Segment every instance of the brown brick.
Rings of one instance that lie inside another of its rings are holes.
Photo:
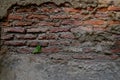
[[[4,44],[10,46],[25,46],[25,41],[5,41]]]
[[[17,37],[15,38],[20,39],[27,39],[31,40],[36,39],[36,35],[31,34],[21,35],[20,34],[15,36]]]
[[[13,38],[13,34],[9,34],[7,35],[3,35],[2,34],[1,39],[5,40],[9,40]]]
[[[105,23],[105,21],[101,20],[86,20],[88,21],[84,21],[84,24],[97,25],[101,25]]]
[[[47,15],[35,14],[31,14],[26,17],[29,19],[35,19],[33,18],[42,19],[48,19],[48,16]]]
[[[67,13],[71,12],[76,13],[80,12],[80,10],[73,8],[63,8],[64,13],[65,12],[69,12]]]
[[[28,46],[33,47],[35,47],[39,45],[43,47],[44,47],[48,46],[48,42],[46,41],[28,41]]]
[[[69,31],[69,28],[65,28],[57,27],[53,27],[55,28],[50,28],[50,32],[65,32]]]
[[[19,21],[17,23],[16,21],[14,25],[17,26],[28,26],[32,25],[32,22]]]
[[[58,35],[54,34],[40,34],[38,37],[39,40],[46,39],[46,40],[53,39],[57,39],[58,37]]]
[[[22,20],[23,18],[23,16],[14,14],[9,14],[8,16],[8,20]]]
[[[108,9],[110,11],[120,11],[120,7],[118,6],[109,6]]]
[[[46,28],[43,27],[39,28],[35,28],[27,29],[27,32],[34,33],[40,32],[44,32],[48,31],[49,28]]]
[[[55,26],[55,23],[53,22],[48,22],[42,21],[37,24],[39,26]]]
[[[60,32],[60,37],[66,39],[74,39],[75,38],[73,34],[69,32],[62,32],[61,34]]]
[[[12,27],[8,28],[4,28],[4,32],[8,32],[17,33],[25,33],[25,29],[20,27]]]
[[[101,7],[103,8],[99,8],[98,11],[103,12],[109,11],[108,10],[108,8],[106,7]]]
[[[56,53],[60,51],[60,48],[56,47],[44,47],[46,48],[42,48],[42,52],[45,53]]]
[[[17,52],[20,53],[25,54],[29,54],[33,52],[35,50],[32,48],[27,47],[23,48],[24,47],[20,48],[17,48]]]
[[[21,12],[34,12],[38,9],[34,8],[19,8],[21,9],[17,9],[16,12],[20,13]]]
[[[50,18],[53,19],[67,19],[71,17],[68,15],[51,15]]]
[[[113,24],[120,24],[120,21],[108,21],[108,24],[112,25]]]
[[[5,26],[10,26],[12,25],[8,22],[3,22],[1,23],[0,24],[0,25]]]

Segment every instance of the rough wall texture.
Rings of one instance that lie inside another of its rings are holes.
[[[81,52],[86,53],[93,52],[109,54],[117,54],[117,56],[120,52],[120,5],[119,7],[120,1],[118,0],[113,0],[115,1],[109,0],[58,0],[33,0],[25,0],[27,1],[21,0],[14,0],[4,1],[0,3],[3,3],[1,10],[3,11],[0,14],[1,18],[1,23],[0,23],[2,34],[1,36],[2,42],[1,44],[5,46],[9,46],[10,52],[11,50],[13,51],[21,53],[31,53],[36,46],[38,45],[42,46],[42,52],[46,53],[65,52]],[[3,4],[8,4],[7,6]],[[2,17],[5,16],[4,18]]]

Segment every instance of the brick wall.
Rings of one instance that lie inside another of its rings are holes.
[[[42,47],[42,51],[40,52],[46,53],[67,52],[81,52],[85,53],[94,52],[118,54],[120,53],[120,7],[111,5],[105,6],[99,6],[99,4],[92,6],[91,5],[86,7],[77,8],[73,8],[69,3],[65,3],[60,5],[59,6],[53,3],[45,3],[41,5],[30,4],[25,6],[17,5],[13,5],[8,11],[8,15],[0,21],[0,26],[2,26],[2,35],[1,33],[2,45],[7,46],[9,46],[8,47],[10,51],[14,51],[18,53],[31,53],[38,44]],[[90,3],[86,3],[87,6]]]

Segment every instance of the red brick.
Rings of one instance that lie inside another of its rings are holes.
[[[67,19],[71,17],[68,15],[51,15],[50,18],[53,19]]]
[[[35,19],[33,18],[42,19],[48,19],[48,16],[47,15],[35,14],[31,14],[26,17],[29,19]]]
[[[120,11],[120,7],[118,6],[109,6],[108,9],[110,11]]]
[[[48,46],[48,42],[44,41],[28,41],[28,46],[33,47],[35,47],[39,45],[43,47],[44,47]]]
[[[8,22],[4,22],[0,23],[2,26],[10,26],[12,25]]]
[[[23,18],[23,16],[14,14],[9,14],[8,16],[8,20],[22,20]]]
[[[53,27],[55,28],[50,28],[50,32],[54,32],[52,33],[57,32],[65,32],[69,31],[69,28],[65,28],[57,27]]]
[[[17,26],[28,26],[32,25],[32,22],[19,21],[17,23],[16,21],[14,25]]]
[[[55,26],[55,23],[53,22],[48,22],[42,21],[37,24],[39,26]]]
[[[31,40],[36,39],[36,35],[31,34],[21,35],[20,34],[15,36],[17,37],[15,38],[20,39],[27,39]]]
[[[8,32],[17,33],[25,33],[25,29],[20,27],[12,27],[8,28],[4,28],[4,32]]]
[[[9,34],[7,35],[3,35],[2,34],[1,39],[5,40],[9,40],[13,38],[13,34]]]
[[[56,47],[45,47],[47,48],[42,48],[42,52],[45,53],[56,53],[60,51],[60,48]]]
[[[108,24],[112,25],[113,24],[120,24],[120,21],[108,21]]]
[[[71,25],[78,26],[82,24],[82,22],[81,21],[73,20],[64,20],[64,22],[63,20],[61,24],[64,25]]]
[[[46,40],[53,39],[57,39],[58,37],[58,35],[54,34],[40,34],[38,37],[39,40],[46,39]]]
[[[96,9],[101,12],[105,12],[109,10],[108,9],[107,7],[104,7]]]
[[[61,34],[60,32],[60,37],[66,39],[74,39],[75,38],[73,34],[69,32],[62,32]]]
[[[112,53],[120,53],[120,48],[115,49],[111,50]]]
[[[101,25],[105,23],[105,21],[101,20],[86,20],[88,21],[84,21],[84,24],[97,25]]]
[[[5,41],[4,44],[10,46],[25,46],[25,41]]]
[[[42,32],[47,32],[48,30],[48,28],[40,27],[42,28],[35,28],[27,29],[27,32],[33,33]]]
[[[34,12],[38,9],[34,8],[19,8],[21,9],[17,9],[16,12],[20,13],[21,12]]]
[[[84,16],[80,14],[74,14],[69,16],[72,18],[77,19],[82,19]]]
[[[25,48],[17,48],[17,52],[20,53],[24,54],[28,54],[32,53],[34,49],[32,48],[27,47]]]
[[[76,13],[80,12],[80,10],[73,8],[63,8],[64,13],[65,12],[67,12],[70,13],[68,12]]]

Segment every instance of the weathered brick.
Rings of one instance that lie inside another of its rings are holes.
[[[12,27],[8,28],[4,28],[4,32],[8,32],[17,33],[25,33],[25,29],[20,27]]]
[[[84,21],[84,24],[97,25],[101,25],[105,23],[105,21],[101,20],[86,20],[88,21]]]
[[[34,8],[21,8],[19,9],[18,9],[15,11],[19,13],[24,12],[34,12],[38,9]]]
[[[115,49],[111,50],[112,53],[120,53],[120,48]]]
[[[55,26],[55,23],[54,22],[50,22],[42,21],[37,24],[39,26]]]
[[[33,52],[35,50],[32,48],[27,47],[23,48],[24,47],[20,48],[17,48],[17,52],[20,53],[25,54],[29,54]]]
[[[50,32],[54,32],[52,33],[57,32],[65,32],[69,31],[70,28],[65,28],[57,27],[53,27],[55,28],[50,28]]]
[[[107,7],[104,7],[96,9],[101,12],[105,12],[109,10],[108,9]]]
[[[46,39],[46,40],[53,39],[57,39],[58,37],[58,35],[54,34],[40,34],[38,37],[39,40]]]
[[[120,11],[120,7],[118,6],[109,6],[108,9],[110,11]]]
[[[92,26],[78,26],[80,27],[72,28],[71,27],[71,32],[76,33],[83,31],[85,31],[92,32],[93,30]]]
[[[60,51],[60,48],[58,47],[46,47],[41,49],[43,50],[40,52],[45,53],[56,53]]]
[[[23,16],[14,14],[9,14],[8,16],[8,20],[22,20],[23,18]]]
[[[69,25],[78,26],[82,24],[82,22],[77,20],[64,20],[60,23],[63,25]]]
[[[17,22],[15,22],[14,25],[17,26],[28,26],[32,25],[32,22],[19,21]]]
[[[63,8],[64,13],[65,12],[67,12],[70,13],[68,12],[76,13],[80,12],[80,10],[73,8]]]
[[[112,25],[115,24],[120,24],[120,21],[108,21],[108,24]]]
[[[40,32],[44,32],[48,31],[49,28],[39,27],[41,28],[33,28],[27,29],[27,32],[34,33]]]
[[[7,35],[3,35],[2,34],[1,39],[5,40],[9,40],[13,38],[13,34],[9,34]]]
[[[27,39],[31,40],[36,39],[36,35],[30,34],[22,35],[18,34],[20,35],[15,35],[17,39]]]
[[[29,19],[35,19],[33,18],[42,19],[48,19],[48,16],[47,15],[37,14],[31,14],[26,17]]]
[[[69,19],[71,17],[68,15],[51,15],[50,18],[53,19]]]
[[[74,39],[75,38],[73,34],[70,32],[62,32],[61,34],[60,32],[60,37],[66,39]]]
[[[48,46],[48,42],[46,41],[29,41],[27,42],[28,46],[33,47],[35,47],[39,45],[43,47],[44,47]]]
[[[25,41],[6,41],[5,40],[4,45],[13,46],[25,46]]]
[[[4,26],[8,27],[6,26],[11,26],[10,22],[4,22],[0,23],[0,25]]]

